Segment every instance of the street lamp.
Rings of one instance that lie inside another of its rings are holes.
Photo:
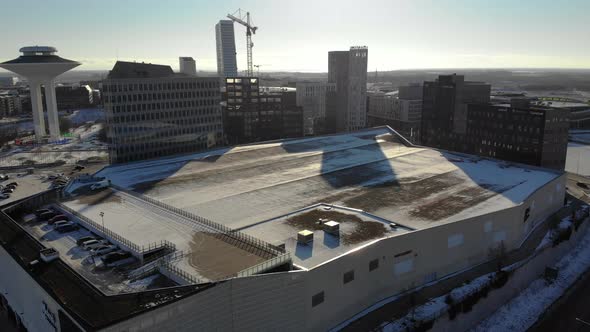
[[[102,220],[102,227],[103,233],[105,229],[104,224],[104,212],[100,212],[99,214]]]

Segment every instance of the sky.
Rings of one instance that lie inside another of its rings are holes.
[[[172,65],[176,70],[179,56],[191,56],[196,59],[198,70],[216,71],[215,24],[240,8],[250,11],[254,22],[259,28],[253,38],[254,46],[253,52],[254,64],[260,65],[260,71],[327,72],[328,50],[346,50],[352,45],[369,46],[369,71],[433,68],[590,68],[590,45],[588,41],[590,30],[590,0],[551,1],[545,0],[354,0],[282,0],[102,0],[98,1],[48,0],[0,0],[3,15],[0,36],[0,62],[16,58],[20,47],[30,45],[47,45],[56,47],[62,57],[82,62],[81,70],[107,70],[112,68],[116,60],[141,61]],[[245,27],[235,24],[239,71],[246,68]]]

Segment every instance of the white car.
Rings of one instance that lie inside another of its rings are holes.
[[[98,247],[91,250],[91,254],[101,256],[109,253],[118,250],[118,247],[114,245],[102,245]]]
[[[103,243],[97,240],[91,240],[84,242],[81,247],[83,248],[82,249],[89,251],[87,250],[95,249],[104,245]]]

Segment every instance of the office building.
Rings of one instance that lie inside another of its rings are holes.
[[[468,146],[464,152],[505,160],[561,170],[565,168],[567,150],[569,126],[569,110],[560,109],[530,104],[529,100],[514,99],[511,104],[469,104],[467,116],[468,127],[464,140]]]
[[[336,91],[336,87],[335,83],[319,82],[296,82],[296,98],[297,106],[302,107],[304,116],[304,135],[315,135],[324,133],[325,129],[326,115],[327,99],[328,94]]]
[[[506,166],[501,162],[411,145],[390,128],[382,127],[335,135],[283,140],[207,151],[199,154],[109,166],[98,173],[118,186],[87,193],[63,198],[57,189],[0,208],[0,303],[18,323],[30,331],[313,331],[339,330],[338,326],[387,299],[393,301],[430,284],[429,297],[444,297],[449,291],[447,280],[462,272],[485,273],[480,268],[491,260],[489,253],[500,248],[509,252],[540,243],[545,221],[563,206],[567,176],[562,172],[525,165]],[[73,249],[74,243],[89,231],[119,246],[124,251],[96,261],[116,268],[102,269],[82,262],[92,260],[88,251]],[[44,222],[28,222],[28,213],[48,204],[65,213],[82,229],[61,236]],[[409,309],[405,299],[400,304]]]
[[[72,110],[91,107],[95,104],[93,90],[90,86],[86,85],[60,85],[55,87],[57,102],[58,110]]]
[[[106,113],[111,163],[118,163],[160,157],[164,155],[187,153],[211,148],[220,144],[223,135],[219,85],[218,78],[212,77],[208,78],[174,74],[170,66],[118,61],[108,75],[107,79],[103,82],[103,96]]]
[[[303,109],[296,104],[296,91],[283,91],[279,89],[266,89],[265,93],[261,91],[258,78],[250,77],[234,77],[226,79],[226,85],[227,99],[224,111],[224,130],[227,140],[231,144],[238,144],[271,140],[286,138],[291,138],[303,136]]]
[[[21,99],[16,90],[5,90],[0,92],[0,117],[10,117],[18,115],[22,112],[22,104]]]
[[[16,59],[0,63],[0,67],[9,70],[27,78],[29,82],[35,136],[37,140],[41,140],[46,136],[45,119],[43,108],[41,86],[44,85],[45,97],[50,140],[55,141],[60,139],[60,133],[57,102],[55,87],[55,78],[67,71],[80,65],[78,62],[62,58],[56,55],[57,51],[54,47],[43,46],[21,47],[22,55]]]
[[[485,83],[465,81],[462,75],[452,75],[440,75],[435,81],[429,82],[424,82],[423,91],[421,142],[424,145],[456,151],[465,151],[468,145],[462,139],[466,132],[467,124],[467,103],[479,103],[486,104],[490,102],[491,85]]]
[[[369,127],[381,126],[385,125],[389,126],[400,133],[410,141],[416,144],[420,142],[420,134],[422,111],[422,86],[418,84],[414,84],[406,86],[401,86],[398,91],[390,92],[368,92],[368,102],[367,121]]]
[[[569,110],[559,109],[546,106],[531,104],[527,98],[513,98],[511,104],[490,104],[490,86],[484,83],[464,81],[463,76],[455,75],[443,75],[433,82],[425,82],[423,91],[422,144],[438,148],[496,158],[510,161],[563,170],[565,166],[569,123]]]
[[[196,64],[195,60],[191,57],[179,57],[179,73],[191,76],[195,76],[197,75]]]
[[[326,120],[327,129],[332,132],[351,131],[361,129],[366,127],[367,114],[366,105],[366,98],[368,47],[351,47],[349,51],[335,51],[329,52],[328,59],[328,83],[334,83],[336,87],[336,91],[328,94],[329,98],[335,98],[335,101],[327,103],[332,106],[327,109]]]
[[[228,77],[234,77],[238,76],[234,28],[233,21],[229,20],[221,20],[215,25],[216,35],[217,67],[218,76],[223,78]]]

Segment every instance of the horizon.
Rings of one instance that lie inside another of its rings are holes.
[[[19,34],[7,35],[0,53],[0,62],[19,57],[19,47],[34,45],[47,45],[56,47],[60,56],[82,62],[81,70],[110,70],[117,60],[167,64],[178,69],[178,56],[190,56],[196,59],[198,71],[216,71],[216,59],[214,25],[240,7],[250,11],[259,30],[254,36],[254,64],[261,65],[260,72],[289,72],[318,73],[327,72],[327,51],[345,50],[354,45],[367,45],[369,49],[369,71],[477,69],[590,69],[590,47],[585,41],[590,26],[584,15],[590,7],[590,3],[580,0],[565,5],[547,0],[522,2],[517,4],[507,0],[499,0],[492,5],[482,1],[446,0],[393,1],[375,0],[359,8],[354,1],[324,1],[320,3],[304,0],[296,3],[278,4],[271,1],[231,1],[213,4],[202,1],[173,0],[164,4],[154,0],[141,1],[141,12],[137,13],[138,1],[119,2],[106,0],[100,4],[90,3],[82,5],[70,0],[50,4],[39,0],[6,3],[5,8],[16,15],[7,16],[6,26],[18,27]],[[239,71],[245,70],[245,30],[235,23],[235,32]],[[36,26],[25,25],[26,20],[36,20]]]

